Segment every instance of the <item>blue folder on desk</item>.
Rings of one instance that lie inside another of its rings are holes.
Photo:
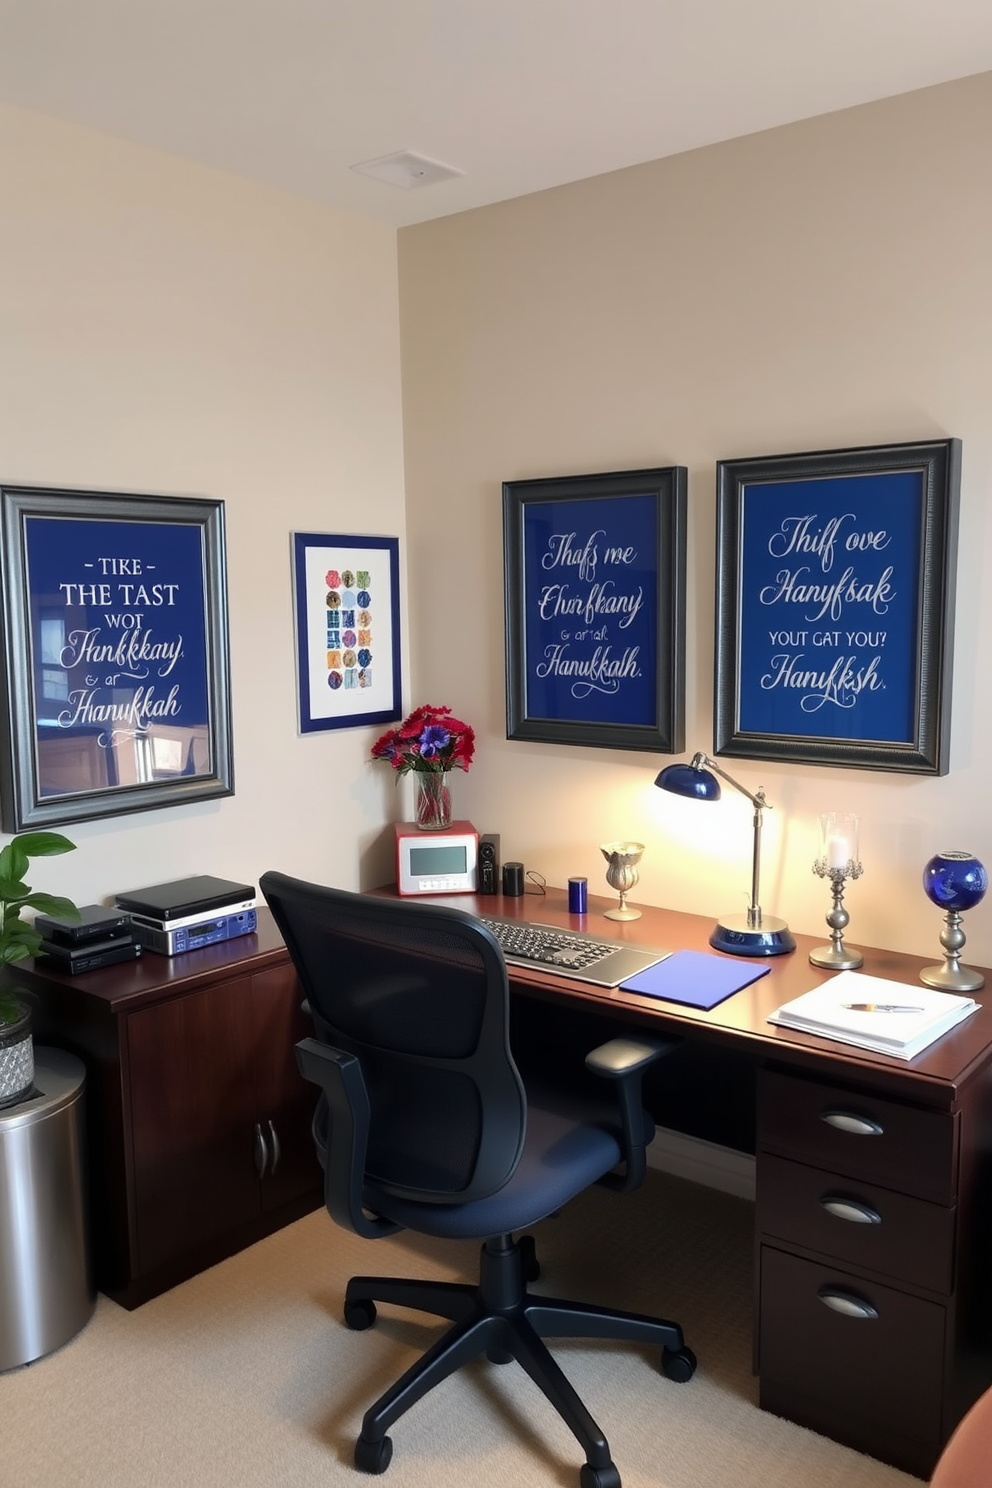
[[[621,983],[619,990],[660,998],[700,1009],[710,1009],[770,971],[770,964],[742,963],[715,955],[683,949]]]

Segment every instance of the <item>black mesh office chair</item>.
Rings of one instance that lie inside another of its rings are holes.
[[[533,1237],[513,1234],[550,1215],[595,1182],[625,1191],[641,1181],[653,1126],[639,1102],[642,1069],[672,1046],[652,1040],[616,1039],[590,1054],[586,1064],[612,1084],[602,1106],[575,1096],[525,1088],[510,1053],[508,979],[502,952],[488,930],[462,910],[341,892],[269,872],[259,880],[305,991],[317,1034],[296,1046],[300,1069],[323,1091],[314,1124],[328,1211],[337,1224],[372,1239],[406,1228],[431,1236],[483,1240],[478,1285],[363,1276],[350,1279],[343,1304],[346,1325],[363,1330],[376,1320],[376,1301],[410,1307],[451,1320],[453,1326],[365,1413],[354,1464],[368,1473],[385,1472],[393,1452],[387,1430],[410,1406],[460,1366],[484,1353],[494,1363],[518,1361],[559,1412],[584,1449],[580,1488],[620,1488],[606,1438],[545,1346],[544,1337],[625,1339],[660,1346],[660,1370],[671,1380],[688,1381],[697,1362],[674,1322],[531,1294],[526,1286],[538,1273]]]

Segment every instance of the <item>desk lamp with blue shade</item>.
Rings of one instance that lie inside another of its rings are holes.
[[[771,809],[761,787],[755,794],[749,791],[705,754],[698,751],[688,764],[671,764],[658,773],[655,783],[659,788],[680,796],[707,802],[718,801],[722,795],[717,775],[752,802],[754,809],[754,824],[751,895],[746,914],[725,916],[719,920],[708,941],[715,949],[733,954],[751,956],[771,956],[785,954],[795,949],[795,941],[784,920],[763,914],[759,901],[760,837],[764,809]]]

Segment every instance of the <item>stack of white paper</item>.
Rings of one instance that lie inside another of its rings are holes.
[[[979,1004],[972,998],[845,970],[807,993],[779,1007],[767,1019],[772,1023],[908,1060],[978,1009]]]

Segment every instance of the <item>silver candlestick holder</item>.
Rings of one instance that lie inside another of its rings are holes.
[[[844,946],[843,933],[849,923],[850,917],[843,904],[844,887],[847,880],[854,880],[862,876],[863,868],[858,856],[858,817],[852,813],[820,813],[821,850],[813,864],[813,872],[819,877],[829,879],[833,904],[825,919],[831,931],[831,944],[813,949],[808,956],[812,964],[831,970],[856,969],[864,964],[861,953]]]

